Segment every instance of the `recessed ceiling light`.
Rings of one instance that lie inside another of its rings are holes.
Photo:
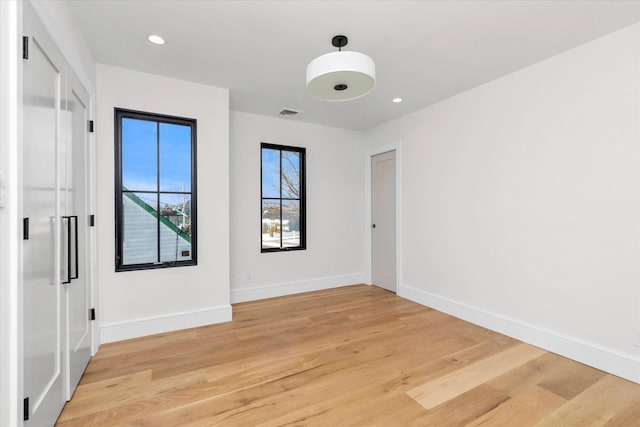
[[[148,36],[148,40],[153,43],[158,45],[162,45],[165,44],[165,41],[161,36],[153,34],[153,35]]]
[[[403,99],[398,97],[395,98],[391,101],[394,103],[399,103],[403,101]]]

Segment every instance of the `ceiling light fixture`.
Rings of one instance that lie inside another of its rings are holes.
[[[162,37],[158,35],[153,34],[148,36],[148,40],[153,43],[158,45],[162,45],[165,44],[165,40]]]
[[[403,101],[403,99],[398,97],[395,98],[391,101],[394,103],[399,103]]]
[[[376,80],[375,75],[375,64],[372,58],[364,54],[350,51],[344,52],[340,49],[348,44],[348,38],[343,35],[337,35],[332,38],[332,45],[339,48],[338,52],[329,53],[316,58],[307,65],[306,77],[308,92],[313,96],[323,100],[332,101],[347,101],[362,97],[368,93],[374,88]]]

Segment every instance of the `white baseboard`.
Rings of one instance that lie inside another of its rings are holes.
[[[256,287],[237,289],[232,289],[230,298],[232,303],[236,303],[263,299],[306,292],[328,289],[362,283],[364,278],[362,272],[353,274],[325,277],[321,278],[272,284]]]
[[[402,297],[461,319],[517,339],[596,368],[640,384],[640,360],[632,355],[623,354],[612,350],[549,330],[532,325],[486,310],[463,303],[406,285],[400,285],[398,289],[398,295]]]
[[[123,322],[100,324],[100,343],[106,343],[140,337],[155,334],[202,326],[230,321],[232,320],[232,312],[231,305],[221,305],[200,310],[185,312],[175,313],[163,316],[132,320]]]

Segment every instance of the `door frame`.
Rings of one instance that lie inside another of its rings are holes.
[[[21,409],[23,391],[22,374],[22,316],[21,255],[22,245],[19,226],[22,216],[21,182],[22,100],[22,61],[19,49],[19,38],[22,33],[22,2],[0,2],[0,89],[4,96],[0,100],[0,169],[3,175],[0,191],[4,191],[4,207],[0,208],[0,289],[0,379],[0,425],[12,426],[17,425]]]
[[[365,190],[364,243],[364,283],[372,286],[372,205],[372,192],[371,167],[372,157],[376,155],[391,151],[396,151],[395,183],[396,191],[396,204],[395,208],[396,226],[396,294],[400,295],[402,272],[401,264],[402,252],[401,238],[402,234],[401,208],[402,204],[401,181],[401,169],[402,165],[401,148],[401,139],[388,144],[368,150],[365,154],[365,163],[364,167],[365,175]]]

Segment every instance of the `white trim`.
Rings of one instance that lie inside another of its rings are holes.
[[[399,288],[398,295],[402,297],[442,312],[506,335],[528,343],[629,380],[640,384],[640,360],[631,354],[626,354],[550,330],[533,325],[487,310],[476,307],[403,284]]]
[[[88,228],[90,263],[90,277],[86,277],[90,282],[90,289],[91,307],[95,308],[99,307],[99,303],[98,267],[97,255],[98,251],[97,238],[97,224],[98,218],[96,206],[97,193],[96,178],[96,132],[89,133],[87,150],[88,160],[88,175],[87,179],[88,187],[88,203],[89,215],[94,214],[96,223],[93,227]],[[91,343],[91,357],[95,356],[99,348],[100,342],[100,328],[97,320],[91,323],[92,332]],[[90,100],[89,107],[89,120],[95,121],[95,92],[89,91]]]
[[[396,175],[395,179],[396,183],[396,293],[402,281],[402,247],[401,243],[402,233],[401,209],[402,203],[401,166],[402,165],[401,148],[401,141],[398,140],[393,143],[377,147],[366,152],[365,159],[365,199],[364,240],[364,281],[367,285],[372,283],[372,252],[371,229],[371,193],[372,189],[371,182],[371,158],[376,155],[392,151],[396,151]]]
[[[22,82],[21,71],[22,62],[19,50],[19,38],[22,33],[22,3],[17,1],[0,1],[0,91],[3,95],[0,99],[0,170],[4,185],[4,207],[0,209],[0,310],[0,388],[0,425],[10,427],[22,425],[21,408],[23,389],[22,379],[21,286],[20,254],[21,246],[18,225],[22,214],[20,189],[21,151]]]
[[[635,332],[636,336],[635,335],[636,347],[640,347],[640,284],[636,284],[637,298],[636,328]],[[640,90],[636,90],[636,105],[640,105]],[[636,251],[636,266],[640,266],[640,257]],[[637,109],[637,114],[636,123],[640,123],[640,109]],[[637,64],[638,68],[636,69],[640,69],[640,60]]]
[[[100,325],[101,343],[107,343],[150,335],[168,332],[231,321],[232,317],[232,310],[230,305],[220,305],[199,310],[174,313],[166,315],[132,320],[122,322],[106,323]]]
[[[287,282],[272,284],[256,287],[237,289],[231,289],[231,303],[236,303],[263,299],[306,292],[328,289],[362,283],[363,276],[362,272],[353,274],[325,277],[321,278]]]

